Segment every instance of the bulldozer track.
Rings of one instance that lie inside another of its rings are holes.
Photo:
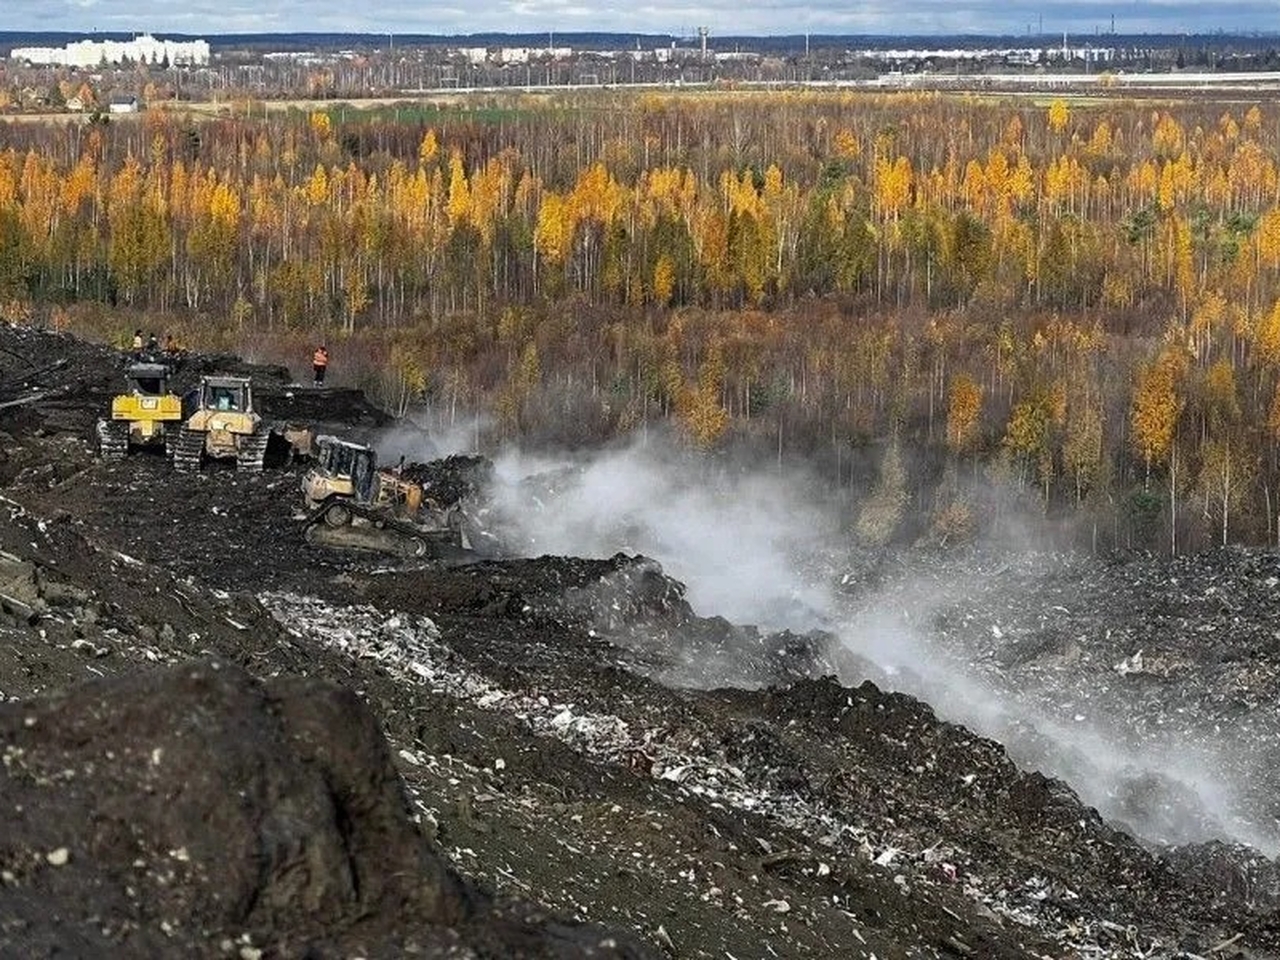
[[[457,532],[450,530],[428,530],[389,516],[385,512],[354,503],[345,499],[334,499],[322,504],[307,518],[304,537],[310,543],[344,549],[365,550],[401,556],[463,558],[471,553],[461,545]]]
[[[306,542],[343,549],[366,550],[400,556],[424,556],[427,550],[427,541],[415,527],[387,518],[379,513],[348,501],[335,499],[322,504],[308,518],[304,535]],[[356,517],[366,522],[357,526]]]
[[[398,532],[366,526],[330,526],[322,522],[307,527],[303,537],[308,543],[344,550],[358,550],[403,557],[424,557],[427,552],[427,544],[420,538],[406,536]]]
[[[103,461],[117,461],[122,460],[127,456],[129,443],[129,425],[123,421],[106,420],[98,420],[97,429],[98,452]]]
[[[269,441],[270,435],[266,430],[242,437],[237,453],[237,470],[251,472],[262,472],[265,456]]]
[[[184,426],[179,429],[177,437],[172,447],[173,466],[176,471],[183,472],[194,472],[200,468],[205,442],[205,435],[201,432],[192,430]]]

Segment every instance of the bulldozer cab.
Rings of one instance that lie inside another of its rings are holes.
[[[134,363],[125,370],[130,392],[138,396],[155,397],[166,395],[168,391],[168,382],[170,371],[167,365],[152,363]]]
[[[202,379],[199,397],[199,408],[210,411],[248,413],[252,413],[252,396],[250,382],[247,378],[206,377]]]
[[[357,502],[367,503],[372,501],[376,493],[377,468],[375,452],[369,447],[340,440],[331,436],[317,437],[318,463],[321,470],[334,479],[350,477]]]

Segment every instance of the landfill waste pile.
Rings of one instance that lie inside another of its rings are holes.
[[[634,554],[522,556],[457,564],[346,553],[304,542],[298,510],[301,463],[250,474],[215,468],[177,476],[161,455],[99,462],[92,427],[117,385],[121,359],[111,350],[61,335],[0,326],[0,736],[6,816],[0,828],[0,954],[379,957],[1165,958],[1239,960],[1280,957],[1280,872],[1276,871],[1280,557],[1266,551],[1228,551],[1184,559],[903,555],[863,568],[847,558],[813,557],[812,570],[831,581],[836,604],[822,628],[770,629],[702,613],[663,561]],[[373,431],[386,422],[357,392],[292,387],[286,372],[218,358],[185,357],[188,378],[213,370],[260,377],[268,415],[323,423],[327,433]],[[481,457],[404,464],[433,498],[471,505],[475,522],[501,523],[505,512],[484,510],[494,471]],[[569,473],[544,481],[530,510],[544,510]]]

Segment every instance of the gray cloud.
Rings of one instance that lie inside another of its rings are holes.
[[[299,31],[431,33],[582,31],[666,33],[687,31],[703,23],[716,35],[820,33],[881,34],[994,33],[1021,35],[1043,23],[1045,33],[1106,31],[1114,14],[1118,32],[1280,31],[1280,6],[1273,0],[1089,0],[1040,3],[1000,0],[914,0],[904,3],[870,0],[857,4],[833,0],[791,0],[749,5],[730,0],[598,4],[587,0],[504,0],[467,9],[404,3],[353,5],[347,0],[312,0],[282,6],[244,0],[186,0],[180,4],[162,0],[4,0],[4,28],[14,30],[125,30],[200,33]]]

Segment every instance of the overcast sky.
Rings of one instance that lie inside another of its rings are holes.
[[[780,0],[748,4],[737,0],[638,0],[491,0],[487,2],[390,0],[358,4],[347,0],[293,0],[284,4],[261,0],[0,0],[0,29],[18,30],[178,32],[200,34],[247,32],[379,32],[448,34],[495,31],[512,32],[571,31],[688,33],[701,24],[709,27],[713,35],[824,33],[928,34],[949,33],[997,33],[1021,35],[1042,25],[1046,33],[1107,31],[1114,14],[1116,32],[1280,32],[1280,0],[1047,0],[1041,4],[1019,0]]]

